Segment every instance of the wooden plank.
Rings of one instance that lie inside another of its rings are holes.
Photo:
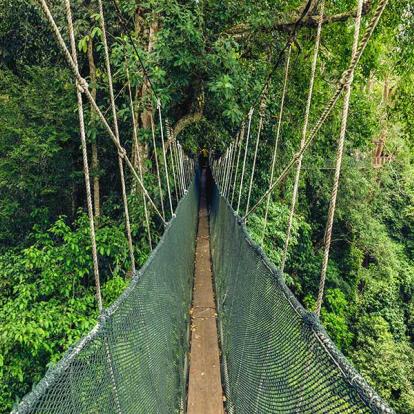
[[[195,273],[192,314],[190,363],[187,414],[224,414],[223,406],[222,389],[220,371],[220,362],[217,332],[216,317],[212,276],[209,238],[208,217],[206,198],[206,172],[203,168],[201,180],[202,193],[200,200],[200,206],[196,253]]]

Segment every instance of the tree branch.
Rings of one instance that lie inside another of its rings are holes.
[[[296,12],[293,19],[288,21],[276,21],[273,25],[259,29],[260,32],[265,33],[276,31],[290,33],[297,23],[297,16],[301,12]],[[299,28],[303,27],[316,28],[321,17],[315,13],[317,9],[317,2],[316,0],[310,8],[310,13],[307,14],[299,24]],[[240,23],[226,30],[224,33],[239,38],[245,37],[250,34],[254,29],[248,23]],[[347,12],[331,15],[324,16],[322,24],[330,24],[338,22],[343,22],[351,18],[356,17],[357,9],[354,9]],[[365,0],[363,8],[363,15],[368,13],[372,6],[372,0]],[[302,6],[299,10],[303,8]]]
[[[179,119],[171,130],[170,135],[166,143],[166,149],[168,149],[171,144],[175,141],[180,133],[189,126],[202,120],[203,116],[203,112],[196,112],[194,113],[188,114]]]

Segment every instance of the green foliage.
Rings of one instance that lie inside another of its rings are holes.
[[[83,213],[78,218],[73,229],[60,217],[47,232],[35,231],[36,243],[22,250],[10,251],[0,257],[0,280],[2,284],[2,294],[0,298],[0,359],[2,363],[0,369],[1,384],[0,389],[0,401],[2,409],[9,409],[14,398],[23,396],[34,382],[39,381],[44,374],[47,366],[58,361],[63,352],[90,329],[96,322],[97,314],[88,220]],[[108,224],[99,228],[96,235],[98,250],[100,256],[102,289],[103,299],[106,307],[116,299],[126,286],[125,275],[129,267],[127,244],[122,228]]]

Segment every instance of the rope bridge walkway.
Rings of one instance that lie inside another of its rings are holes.
[[[158,120],[158,131],[151,111],[151,129],[160,205],[156,203],[145,187],[138,142],[136,112],[127,65],[126,74],[132,121],[135,157],[139,162],[136,170],[120,140],[102,0],[98,0],[102,39],[112,116],[111,126],[79,71],[70,0],[65,0],[69,46],[53,16],[47,0],[36,0],[42,10],[72,73],[76,84],[81,143],[97,302],[100,315],[99,323],[65,354],[62,359],[13,410],[12,414],[75,414],[222,413],[224,408],[227,413],[394,413],[355,370],[330,340],[318,318],[322,304],[344,146],[354,71],[389,0],[380,0],[360,39],[363,0],[357,2],[351,58],[332,95],[312,128],[308,128],[321,34],[325,2],[318,2],[319,17],[300,147],[278,177],[274,177],[278,146],[281,131],[293,43],[298,29],[308,10],[304,10],[279,57],[278,62],[285,56],[285,72],[268,189],[251,205],[258,149],[266,115],[266,97],[271,77],[267,79],[259,98],[249,111],[235,139],[219,159],[210,152],[210,166],[213,180],[208,221],[204,179],[200,181],[200,170],[175,138],[162,114],[162,105],[131,38],[131,42],[148,86],[152,92]],[[283,274],[297,198],[303,157],[342,95],[343,101],[333,184],[324,239],[324,252],[317,303],[315,313],[306,311],[285,284]],[[102,301],[83,106],[88,101],[113,143],[118,161],[126,230],[133,278],[128,287],[113,305],[106,309]],[[272,192],[287,176],[294,166],[296,172],[281,269],[276,269],[249,236],[246,227],[247,218],[265,201],[263,238],[265,234]],[[124,170],[127,166],[142,196],[148,242],[152,249],[150,210],[166,227],[162,238],[141,270],[136,271]],[[259,117],[251,169],[247,167],[249,146],[252,141],[254,110],[259,102]],[[198,218],[196,275],[193,283]],[[157,145],[163,157],[157,158]],[[166,146],[164,128],[170,145]]]
[[[210,216],[211,250],[216,291],[220,339],[222,346],[221,365],[227,413],[393,413],[390,409],[337,350],[314,314],[305,311],[284,283],[281,274],[251,240],[244,225],[219,190],[214,185]],[[180,203],[175,217],[168,226],[163,237],[145,265],[134,277],[129,287],[111,307],[105,311],[96,327],[69,350],[61,360],[14,410],[13,414],[95,414],[177,413],[186,411],[186,356],[189,348],[188,339],[189,313],[191,299],[199,193],[197,177]]]

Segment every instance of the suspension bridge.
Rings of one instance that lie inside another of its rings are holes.
[[[354,71],[388,2],[381,0],[360,36],[363,0],[358,1],[351,58],[331,97],[313,128],[309,128],[309,116],[322,29],[324,1],[319,2],[319,20],[315,42],[300,148],[278,177],[275,177],[275,165],[288,83],[293,33],[282,51],[285,73],[269,185],[260,198],[253,203],[252,197],[258,148],[265,115],[265,98],[267,86],[246,117],[235,139],[221,157],[209,156],[209,166],[203,168],[185,154],[179,142],[171,137],[163,118],[161,101],[157,99],[157,110],[163,160],[155,159],[161,204],[157,206],[144,184],[142,168],[136,170],[120,140],[102,0],[98,1],[109,93],[112,111],[112,126],[101,111],[85,80],[79,72],[70,0],[65,0],[69,45],[57,25],[46,0],[37,0],[76,80],[81,142],[89,219],[99,321],[89,333],[69,349],[63,357],[13,410],[13,414],[70,414],[182,413],[393,413],[391,409],[352,366],[335,346],[318,319],[322,304]],[[303,156],[342,95],[343,103],[333,185],[324,240],[324,252],[316,311],[306,311],[285,284],[283,275],[296,203]],[[94,109],[114,144],[118,156],[127,235],[133,277],[128,287],[109,308],[104,308],[100,288],[99,259],[97,254],[83,108],[85,99]],[[272,191],[296,166],[296,173],[285,245],[281,268],[276,268],[250,237],[246,225],[250,215],[264,207],[264,235]],[[149,245],[153,246],[147,212],[152,209],[165,225],[164,234],[143,267],[136,270],[124,170],[127,166],[142,194]],[[134,140],[137,140],[134,104],[129,86]],[[257,104],[259,121],[254,143],[252,122]],[[247,167],[249,150],[254,152],[252,166]],[[153,142],[155,147],[155,120],[151,119]],[[161,184],[161,174],[167,176],[165,189]],[[247,203],[243,206],[243,191],[247,196]],[[166,145],[164,129],[170,142]]]

